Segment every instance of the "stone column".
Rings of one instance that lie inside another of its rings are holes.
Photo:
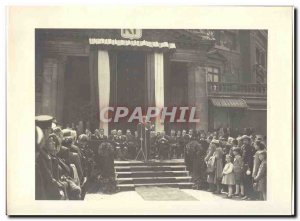
[[[57,97],[56,112],[56,116],[58,123],[62,124],[63,123],[64,105],[64,98],[65,84],[64,79],[65,81],[65,72],[66,66],[67,56],[60,56],[58,63],[58,73],[57,92]]]
[[[52,115],[50,116],[56,117],[56,111],[57,93],[58,73],[58,60],[54,58],[47,58],[43,60],[43,79],[42,100],[42,114]]]
[[[98,50],[98,78],[99,108],[100,113],[105,108],[109,107],[110,93],[110,75],[109,56],[108,51],[104,50]],[[101,121],[101,116],[99,116],[100,118],[100,123],[99,128],[100,128],[104,129],[104,133],[107,135],[109,134],[108,129],[108,123],[109,122]],[[106,114],[105,118],[107,119],[108,118],[107,111]]]
[[[154,86],[155,94],[155,103],[156,107],[161,108],[165,107],[164,106],[164,57],[162,52],[159,53],[155,52],[154,55],[154,68],[155,88]],[[164,131],[164,123],[160,121],[162,120],[159,118],[157,118],[155,124],[155,130],[159,132]]]
[[[146,61],[147,62],[146,66],[147,90],[147,94],[146,99],[147,97],[147,103],[148,107],[156,107],[163,108],[164,106],[164,57],[163,53],[153,52],[155,53],[151,53],[147,54]],[[162,122],[161,121],[159,117],[155,119],[155,129],[158,133],[164,130],[164,123]]]
[[[189,63],[188,68],[188,98],[189,106],[192,107],[196,107],[196,112],[195,117],[196,119],[200,119],[200,122],[195,123],[195,127],[194,128],[198,130],[203,130],[207,131],[208,129],[208,102],[207,91],[206,72],[206,68],[196,63]]]

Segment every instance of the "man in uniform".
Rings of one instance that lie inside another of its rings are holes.
[[[177,159],[181,159],[183,154],[183,144],[181,142],[182,138],[180,129],[179,131],[178,129],[176,137],[177,141],[177,146],[175,152],[176,157]]]
[[[191,172],[192,170],[192,160],[191,158],[189,149],[187,144],[191,141],[193,133],[193,131],[194,130],[190,129],[188,134],[182,136],[184,136],[185,147],[184,148],[184,160],[187,167],[187,170]],[[184,131],[183,134],[185,134]]]
[[[175,135],[175,131],[176,130],[172,129],[170,134],[169,141],[170,148],[169,153],[169,158],[171,159],[173,158],[178,145],[177,140],[176,133]]]
[[[135,139],[133,135],[132,135],[130,130],[128,129],[127,128],[126,135],[126,145],[128,148],[128,155],[129,159],[134,159],[136,156],[136,150]]]

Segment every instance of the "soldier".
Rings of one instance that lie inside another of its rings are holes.
[[[247,135],[243,135],[241,138],[243,144],[241,148],[242,152],[242,156],[244,164],[244,183],[245,195],[242,199],[244,200],[248,198],[251,199],[254,197],[253,185],[252,181],[253,182],[251,175],[253,170],[254,153],[254,149],[250,144],[251,141],[249,136]]]
[[[181,131],[183,132],[177,131],[179,132],[178,135],[180,132],[180,136],[177,136],[178,142],[178,152],[179,158],[183,158],[184,154],[185,147],[187,143],[186,142],[185,138],[186,134],[186,131],[184,130]]]
[[[178,145],[177,140],[176,133],[175,135],[175,130],[172,129],[171,132],[169,139],[169,143],[170,147],[169,152],[169,158],[171,159],[173,158]]]
[[[136,155],[136,148],[135,139],[133,135],[132,135],[130,130],[128,129],[127,128],[126,135],[126,145],[128,148],[128,155],[129,159],[134,159]]]
[[[182,142],[184,143],[184,161],[187,167],[187,170],[191,172],[192,168],[191,161],[189,153],[189,147],[188,149],[187,145],[190,141],[192,137],[192,132],[194,131],[190,130],[189,129],[189,134],[186,134],[186,133],[185,129],[182,134],[183,140]]]

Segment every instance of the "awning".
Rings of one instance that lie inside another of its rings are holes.
[[[217,107],[234,108],[247,108],[248,106],[245,100],[241,99],[229,98],[211,98],[211,101],[213,105]]]

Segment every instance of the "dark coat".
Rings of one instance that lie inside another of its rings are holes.
[[[44,186],[36,187],[36,199],[39,200],[47,199],[48,200],[57,200],[61,199],[62,195],[62,191],[64,191],[61,184],[60,184],[58,179],[59,177],[59,165],[58,161],[49,154],[42,150],[38,153],[38,155],[36,159],[36,173],[38,179],[36,182],[37,185],[42,185]]]
[[[257,190],[261,192],[266,192],[267,184],[267,164],[265,159],[264,161],[262,161],[259,167],[258,172],[256,176],[255,178],[254,176],[254,181],[257,182]]]

